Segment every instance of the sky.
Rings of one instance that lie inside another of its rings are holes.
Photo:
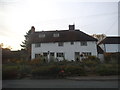
[[[21,49],[20,44],[22,44],[22,41],[24,41],[24,36],[29,29],[30,31],[31,26],[34,26],[37,32],[38,31],[58,30],[68,30],[68,25],[70,25],[75,24],[75,28],[80,30],[90,35],[95,34],[105,34],[108,36],[118,36],[118,1],[120,0],[0,0],[0,43],[3,43],[5,47],[11,46],[12,50],[19,50]]]

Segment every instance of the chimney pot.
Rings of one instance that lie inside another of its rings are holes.
[[[31,33],[34,33],[35,31],[35,27],[33,25],[31,28]]]
[[[75,30],[75,25],[69,25],[69,30]]]

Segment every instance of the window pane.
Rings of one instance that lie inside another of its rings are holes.
[[[44,38],[45,36],[45,34],[39,34],[39,38]]]
[[[35,54],[35,58],[40,58],[41,56],[41,54]]]
[[[64,57],[64,53],[57,53],[57,57]]]
[[[50,56],[54,56],[54,53],[50,53]]]
[[[86,42],[81,42],[81,46],[87,46],[87,42],[85,41]]]
[[[81,53],[85,56],[91,56],[91,52],[83,52]]]
[[[35,43],[35,47],[41,47],[41,43],[37,43],[36,45]]]
[[[75,44],[73,43],[75,42],[71,42],[71,45]]]
[[[54,35],[53,33],[53,37],[59,37],[59,33],[55,33]]]
[[[59,42],[58,45],[59,46],[63,46],[64,43],[63,42]]]
[[[43,53],[43,55],[45,58],[48,54],[49,53]]]

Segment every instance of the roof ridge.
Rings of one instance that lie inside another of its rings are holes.
[[[53,30],[41,31],[35,31],[35,33],[44,32],[54,32],[58,31],[56,32],[68,31],[81,31],[78,29],[74,29],[76,30]]]

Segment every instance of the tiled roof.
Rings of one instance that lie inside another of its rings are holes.
[[[120,44],[120,37],[107,37],[98,44]]]
[[[96,39],[91,36],[90,36],[87,34],[79,30],[63,30],[57,31],[58,30],[54,31],[47,31],[35,32],[31,34],[30,38],[30,42],[33,43],[41,43],[56,42],[63,42],[78,41],[97,41],[97,39]],[[53,34],[56,34],[54,33],[59,34],[59,37],[53,37]],[[46,36],[44,37],[39,37],[39,35],[41,35],[43,34]]]

